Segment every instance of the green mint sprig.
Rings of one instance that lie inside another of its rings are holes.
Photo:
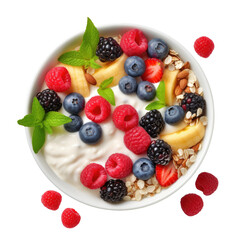
[[[94,25],[90,18],[87,19],[87,24],[83,37],[82,42],[78,51],[70,51],[63,54],[58,58],[58,61],[72,66],[83,66],[86,68],[90,67],[96,69],[100,68],[102,67],[95,62],[98,58],[96,55],[96,51],[99,40],[99,33],[97,29]]]
[[[72,121],[72,119],[58,112],[52,111],[45,113],[45,111],[41,105],[36,97],[33,98],[32,109],[32,113],[28,114],[29,115],[24,116],[24,118],[17,121],[19,125],[21,125],[27,127],[33,127],[32,142],[32,146],[35,153],[37,153],[41,149],[45,142],[46,133],[51,134],[52,134],[52,127],[59,126],[67,123]]]
[[[103,81],[100,85],[98,91],[97,89],[98,94],[108,101],[111,105],[115,106],[115,98],[113,90],[111,88],[107,88],[113,81],[113,77],[111,77]]]
[[[145,109],[148,110],[160,109],[166,106],[165,97],[165,82],[163,81],[161,81],[158,86],[157,90],[156,91],[156,96],[158,99],[158,100],[151,103],[147,105]]]

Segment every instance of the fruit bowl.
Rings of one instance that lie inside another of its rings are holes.
[[[206,114],[208,118],[208,124],[202,144],[202,148],[197,155],[196,161],[189,169],[185,175],[178,179],[179,180],[166,189],[162,189],[161,193],[157,194],[152,197],[145,198],[140,201],[124,201],[120,203],[110,203],[100,200],[98,190],[91,190],[84,187],[77,188],[62,180],[54,173],[45,160],[42,152],[41,151],[36,155],[32,150],[31,129],[26,129],[28,143],[35,159],[40,168],[50,181],[58,187],[62,191],[71,197],[82,203],[95,207],[112,210],[123,210],[134,209],[147,206],[158,202],[166,198],[175,192],[185,184],[194,174],[202,162],[210,144],[213,130],[214,120],[214,108],[212,94],[207,80],[200,66],[190,53],[178,42],[160,31],[142,27],[139,27],[144,33],[148,39],[154,38],[158,37],[167,42],[170,48],[178,52],[182,59],[191,63],[191,68],[196,75],[201,86],[204,90],[204,97],[207,103]],[[41,88],[44,80],[44,77],[49,70],[57,64],[57,59],[62,53],[73,49],[79,46],[79,42],[82,38],[83,34],[79,34],[68,41],[54,51],[46,61],[35,79],[31,93],[29,97],[29,104],[27,112],[29,112],[31,108],[32,99]],[[98,28],[100,35],[106,36],[123,34],[125,32],[133,28],[137,28],[139,26],[122,26],[114,26]]]

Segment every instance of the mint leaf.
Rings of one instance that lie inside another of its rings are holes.
[[[89,63],[91,68],[96,69],[103,67],[102,66],[97,64],[95,61],[95,57],[98,57],[96,56],[94,57],[92,59],[91,58]]]
[[[66,64],[73,66],[85,66],[88,62],[88,60],[84,59],[83,58],[81,54],[77,51],[70,51],[68,52],[67,52],[61,55],[58,59],[58,61],[63,63]]]
[[[35,153],[39,153],[38,152],[42,147],[44,145],[45,139],[45,133],[44,128],[40,127],[41,126],[36,126],[34,129],[32,139],[32,146]]]
[[[47,113],[43,122],[44,125],[47,126],[45,125],[53,127],[62,125],[72,121],[72,119],[71,118],[64,115],[58,112],[52,111],[51,111]]]
[[[108,88],[106,87],[109,86],[113,81],[113,77],[111,77],[105,80],[100,84],[100,88],[104,89]]]
[[[35,119],[35,123],[38,123],[42,121],[45,115],[45,111],[41,105],[36,97],[33,98],[32,109],[32,115],[33,115]]]
[[[164,107],[165,107],[165,103],[164,103],[160,101],[155,101],[147,105],[145,109],[148,110],[160,109]]]
[[[51,127],[48,123],[49,122],[44,121],[46,122],[43,122],[43,126],[45,130],[48,134],[52,134],[53,132],[52,128]]]
[[[156,92],[156,96],[160,101],[161,102],[165,105],[166,105],[165,102],[165,83],[164,81],[160,81],[160,82],[157,88]]]
[[[95,52],[93,52],[93,50],[89,42],[85,41],[83,41],[80,47],[80,49],[78,53],[79,53],[82,58],[86,60],[90,60],[95,54]]]
[[[101,96],[108,101],[111,105],[115,106],[115,99],[113,90],[111,88],[107,88],[103,89],[104,88],[99,88],[97,91],[100,96]]]
[[[17,121],[18,124],[26,127],[34,127],[35,125],[35,118],[33,114],[29,114],[25,116],[24,117],[24,118]]]

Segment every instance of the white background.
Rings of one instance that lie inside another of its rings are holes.
[[[240,48],[239,24],[240,20],[238,1],[204,1],[168,0],[130,1],[79,1],[44,1],[22,1],[1,1],[0,10],[1,37],[0,52],[0,102],[2,110],[0,128],[1,147],[0,180],[1,187],[0,208],[0,239],[117,239],[220,239],[239,239],[239,215],[240,211],[239,182],[239,108],[238,104],[240,89],[239,64]],[[157,204],[142,209],[118,212],[102,210],[87,206],[76,201],[62,193],[63,201],[58,211],[54,212],[43,207],[40,200],[43,193],[50,189],[58,190],[45,176],[38,167],[30,152],[26,139],[24,128],[17,125],[17,119],[22,118],[25,113],[28,97],[35,75],[42,63],[52,51],[66,40],[80,32],[84,31],[87,15],[91,18],[97,27],[112,24],[128,23],[149,26],[167,33],[184,45],[196,58],[205,72],[211,87],[215,103],[216,116],[214,133],[211,145],[203,163],[191,180],[173,195]],[[190,192],[197,193],[203,198],[204,207],[200,214],[193,217],[185,216],[180,207],[180,198]],[[195,188],[195,181],[198,174],[203,171],[207,171],[217,176],[219,180],[219,189],[211,196],[205,196]],[[207,59],[200,58],[194,51],[193,46],[194,40],[203,35],[210,37],[215,42],[215,49],[212,55]],[[60,219],[61,213],[66,207],[71,207],[76,209],[82,217],[81,223],[75,229],[67,229],[63,227]]]

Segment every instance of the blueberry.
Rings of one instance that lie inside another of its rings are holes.
[[[131,56],[130,58],[129,56],[125,62],[124,66],[125,72],[129,75],[133,77],[137,77],[142,75],[145,71],[145,64],[143,59],[137,56]]]
[[[141,99],[144,100],[149,101],[153,100],[155,98],[156,92],[155,86],[151,83],[147,81],[143,81],[138,84],[137,92],[137,96]]]
[[[130,94],[136,92],[137,88],[137,83],[136,79],[130,76],[125,76],[121,78],[119,82],[119,89],[125,94]]]
[[[177,105],[173,105],[175,106],[171,106],[166,109],[165,114],[165,122],[172,125],[177,123],[181,121],[184,117],[185,115],[184,111],[182,107]]]
[[[157,38],[155,38],[150,41],[149,40],[148,47],[148,55],[153,58],[157,58],[162,60],[168,55],[169,49],[168,45],[162,40]]]
[[[147,180],[149,179],[154,175],[155,171],[155,167],[154,163],[150,160],[146,158],[139,158],[133,165],[133,174],[139,179],[143,180]]]
[[[100,125],[96,123],[92,122],[88,122],[81,127],[79,131],[79,135],[82,141],[87,144],[93,144],[97,143],[100,139],[102,135],[102,129]]]
[[[72,116],[68,116],[73,120],[71,122],[64,124],[64,127],[66,131],[71,132],[75,132],[79,131],[79,130],[83,124],[82,118],[80,116],[76,115],[70,115]]]
[[[66,111],[72,114],[77,115],[79,113],[84,109],[85,105],[85,101],[84,97],[80,94],[78,93],[74,93],[74,92],[66,96],[63,102],[63,106]]]

